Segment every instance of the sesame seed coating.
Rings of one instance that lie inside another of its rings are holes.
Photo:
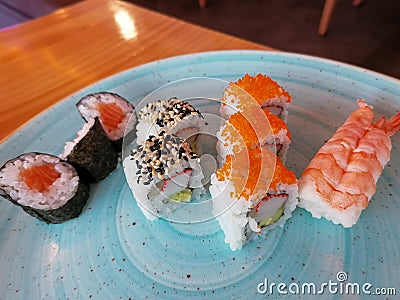
[[[203,118],[200,112],[187,102],[176,98],[171,98],[168,100],[160,100],[155,102],[149,103],[140,111],[139,116],[142,119],[152,124],[156,124],[160,127],[173,127],[180,121],[187,116],[192,115],[196,115]]]
[[[177,173],[180,172],[189,167],[189,160],[194,159],[199,160],[198,156],[193,152],[190,145],[185,140],[178,137],[177,136],[164,133],[150,137],[136,148],[131,151],[131,156],[135,161],[138,168],[137,175],[137,183],[144,184],[146,185],[153,181],[159,181],[172,176]]]

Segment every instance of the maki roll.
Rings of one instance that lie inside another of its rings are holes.
[[[247,74],[236,82],[230,84],[223,94],[222,103],[220,111],[221,116],[227,119],[229,116],[238,111],[242,111],[249,104],[246,98],[241,97],[241,91],[238,92],[238,88],[242,89],[254,98],[262,109],[266,110],[286,121],[287,115],[287,108],[292,99],[288,92],[276,82],[266,75],[260,74],[253,76]]]
[[[114,144],[119,152],[121,151],[123,138],[129,134],[134,128],[136,124],[136,117],[135,110],[132,104],[119,95],[108,92],[100,92],[98,93],[90,94],[82,98],[77,104],[78,109],[83,118],[87,121],[90,119],[98,117],[102,126],[108,137]]]
[[[184,140],[174,135],[171,135],[161,131],[157,136],[151,136],[146,140],[137,146],[124,161],[125,175],[126,173],[128,183],[138,203],[144,214],[148,219],[153,220],[157,217],[162,217],[166,216],[185,203],[189,202],[204,191],[202,184],[203,177],[198,156],[193,152],[190,145]]]
[[[262,110],[258,107],[250,107],[241,112],[233,113],[225,123],[217,134],[217,151],[221,161],[227,154],[231,154],[245,148],[254,148],[260,146],[265,147],[276,154],[282,162],[285,162],[287,151],[291,142],[290,132],[285,122],[281,119],[266,110]]]
[[[293,172],[287,169],[275,155],[265,148],[244,149],[233,155],[228,155],[223,165],[211,178],[210,192],[212,197],[213,209],[221,228],[225,234],[225,242],[229,244],[232,250],[241,249],[243,245],[261,233],[264,234],[278,226],[282,226],[291,215],[297,204],[297,180]]]
[[[65,144],[64,151],[60,156],[63,160],[64,159],[76,167],[83,180],[87,182],[97,182],[108,176],[116,167],[118,163],[118,154],[103,129],[98,118],[90,119],[85,123],[82,129],[78,131],[76,139]]]
[[[192,146],[195,146],[198,134],[205,124],[204,119],[200,112],[187,102],[176,98],[172,98],[168,100],[161,100],[147,104],[139,113],[139,118],[137,126],[137,143],[140,143],[144,141],[151,135],[157,135],[160,130],[164,130],[169,134],[174,134],[184,139],[187,139]]]
[[[79,216],[89,196],[89,187],[81,181],[76,169],[70,164],[55,156],[39,153],[33,153],[24,154],[5,163],[0,170],[0,194],[14,204],[22,207],[25,212],[47,223],[61,223]]]

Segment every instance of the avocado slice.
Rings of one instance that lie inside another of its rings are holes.
[[[276,222],[277,221],[280,219],[283,214],[284,208],[284,206],[281,206],[275,213],[274,215],[265,219],[261,221],[260,221],[259,225],[260,227],[264,227]]]
[[[187,188],[171,196],[170,195],[170,200],[177,202],[190,202],[192,193],[192,190],[188,188]]]

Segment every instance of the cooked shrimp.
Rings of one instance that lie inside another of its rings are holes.
[[[299,181],[299,190],[300,206],[310,211],[314,217],[320,218],[322,216],[336,224],[341,224],[345,227],[350,227],[356,223],[363,209],[367,207],[369,201],[376,191],[376,183],[390,157],[390,152],[392,147],[390,137],[400,129],[400,112],[395,115],[387,121],[384,117],[373,123],[373,107],[368,105],[362,100],[356,100],[359,108],[350,115],[345,122],[319,151],[306,168]]]

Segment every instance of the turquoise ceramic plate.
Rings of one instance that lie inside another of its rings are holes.
[[[125,181],[123,170],[121,166],[109,177],[92,188],[90,199],[80,217],[60,225],[47,225],[30,217],[4,199],[0,199],[0,290],[2,299],[121,299],[158,298],[181,299],[212,297],[218,299],[226,299],[279,297],[281,292],[297,298],[309,298],[309,292],[323,292],[320,297],[337,299],[345,297],[364,299],[365,294],[392,293],[394,287],[400,294],[400,200],[399,174],[400,168],[400,134],[393,137],[392,158],[379,181],[376,194],[356,225],[348,230],[324,220],[313,219],[308,212],[298,208],[286,225],[247,245],[241,251],[231,252],[215,221],[192,225],[181,225],[159,220],[150,223],[142,216]],[[374,106],[377,114],[389,116],[400,109],[400,82],[385,76],[341,63],[301,55],[273,52],[234,51],[193,54],[160,61],[138,67],[111,77],[74,94],[34,119],[0,145],[0,164],[28,150],[58,154],[62,151],[64,142],[72,139],[84,123],[75,108],[75,102],[88,93],[107,90],[118,93],[136,103],[153,90],[169,82],[187,77],[204,76],[233,81],[247,73],[254,74],[260,72],[270,75],[291,93],[294,100],[289,109],[288,125],[292,132],[293,140],[286,164],[299,176],[316,151],[356,107],[355,100],[361,97]]]

